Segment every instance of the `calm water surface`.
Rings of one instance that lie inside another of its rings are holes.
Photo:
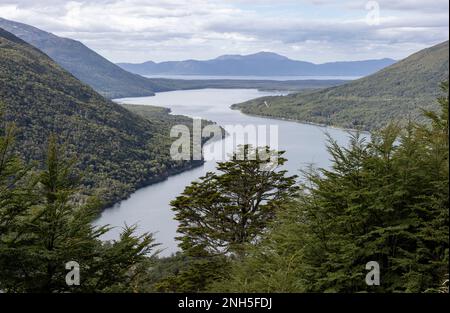
[[[145,77],[150,78],[180,79],[185,80],[220,80],[224,79],[233,80],[272,80],[279,81],[302,80],[354,80],[362,77],[360,76],[231,76],[197,75],[144,75]]]
[[[326,149],[327,133],[341,144],[346,144],[348,140],[348,133],[342,130],[286,121],[249,116],[230,109],[230,105],[263,96],[274,95],[278,93],[244,89],[233,89],[229,90],[217,89],[178,91],[159,93],[152,97],[129,98],[115,100],[121,103],[164,106],[172,109],[172,113],[202,118],[214,121],[223,126],[233,124],[250,125],[278,125],[279,141],[279,149],[286,151],[287,163],[286,168],[292,175],[299,174],[299,169],[313,164],[318,167],[328,167],[330,163],[330,157]],[[137,224],[139,233],[153,232],[157,241],[162,244],[163,251],[162,255],[169,255],[178,249],[175,241],[177,222],[173,220],[173,215],[169,205],[170,201],[176,198],[184,189],[189,184],[203,175],[208,171],[214,170],[216,162],[208,161],[201,167],[173,176],[162,182],[138,190],[128,199],[103,212],[95,224],[102,225],[107,224],[116,227],[103,238],[108,240],[117,238],[125,223],[129,225]]]

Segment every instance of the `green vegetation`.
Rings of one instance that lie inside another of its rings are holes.
[[[121,235],[120,240],[104,243],[99,240],[100,236],[110,229],[107,227],[92,227],[92,221],[98,211],[99,203],[95,198],[80,201],[80,186],[77,182],[76,173],[72,166],[73,162],[63,158],[64,153],[57,145],[54,136],[50,139],[45,163],[42,170],[32,169],[24,166],[12,146],[14,142],[14,126],[1,127],[0,148],[0,288],[2,292],[121,292],[131,292],[144,269],[140,265],[151,260],[151,253],[155,253],[155,245],[150,233],[138,237],[133,234],[134,228],[126,228]],[[80,267],[80,285],[69,286],[66,282],[66,276],[69,271],[65,267],[67,262],[77,262]]]
[[[286,176],[287,172],[278,168],[287,161],[282,156],[282,152],[271,151],[267,149],[256,149],[246,145],[233,154],[230,161],[218,163],[218,173],[209,172],[203,177],[186,188],[182,195],[171,203],[176,214],[175,219],[179,221],[178,229],[180,244],[184,255],[188,261],[178,273],[162,280],[157,286],[159,291],[192,292],[204,291],[206,286],[226,274],[229,268],[229,258],[241,258],[244,254],[244,245],[256,242],[276,214],[296,193],[295,178]]]
[[[348,149],[340,147],[331,141],[329,150],[333,158],[332,170],[321,169],[305,172],[306,183],[302,185],[302,192],[296,203],[281,213],[259,245],[248,247],[247,258],[233,263],[231,277],[214,285],[213,289],[218,291],[275,292],[413,292],[436,291],[448,276],[449,248],[449,205],[448,86],[448,82],[443,91],[448,94],[439,100],[442,110],[440,114],[428,111],[424,114],[431,120],[431,126],[411,123],[403,128],[392,124],[374,135],[368,143],[355,134]],[[381,266],[381,286],[367,286],[365,282],[365,263],[376,260]]]
[[[437,97],[436,87],[442,81],[448,79],[449,71],[449,45],[448,41],[427,49],[420,51],[401,61],[367,77],[339,86],[311,92],[310,91],[284,96],[259,98],[232,107],[245,113],[280,118],[285,118],[305,122],[309,122],[355,129],[376,130],[387,125],[391,121],[424,120],[419,112],[421,108],[432,109],[436,108],[432,101]]]
[[[45,151],[41,148],[47,146],[47,140],[52,133],[58,134],[58,142],[65,145],[67,154],[77,158],[77,169],[84,172],[82,182],[88,194],[98,193],[106,206],[126,197],[138,188],[165,178],[171,174],[202,164],[202,162],[174,161],[169,157],[169,148],[172,141],[170,137],[171,125],[183,123],[193,124],[189,118],[169,115],[167,111],[148,115],[143,118],[112,102],[107,100],[66,72],[43,53],[7,32],[0,30],[0,101],[4,107],[4,119],[15,123],[17,132],[15,148],[27,162],[34,160],[45,160]]]
[[[182,253],[156,261],[161,276],[153,275],[146,287],[148,291],[280,292],[443,292],[449,287],[441,285],[448,279],[449,249],[448,86],[448,82],[443,85],[446,96],[439,98],[441,112],[425,111],[424,116],[430,121],[426,123],[410,123],[404,126],[393,124],[373,133],[369,141],[355,133],[348,148],[340,147],[330,139],[329,150],[334,162],[331,169],[306,169],[297,195],[291,194],[270,208],[275,215],[257,229],[258,235],[237,246],[238,250],[228,249],[239,230],[228,231],[227,221],[220,223],[215,218],[224,219],[223,213],[233,213],[237,217],[241,216],[234,209],[239,207],[246,208],[246,201],[239,201],[241,195],[252,195],[259,176],[257,171],[249,171],[245,179],[238,178],[227,180],[228,174],[209,180],[208,176],[186,188],[185,192],[173,202],[180,226]],[[379,262],[381,272],[381,286],[369,286],[365,284],[366,264],[371,261]],[[224,190],[215,194],[222,177],[240,192]],[[240,167],[234,160],[219,166],[231,170]],[[285,183],[273,183],[275,193],[285,187]],[[219,253],[210,247],[221,249],[230,253]],[[249,225],[249,230],[256,230]]]
[[[225,254],[230,253],[239,254],[243,244],[253,242],[266,226],[274,217],[275,207],[288,200],[295,192],[295,177],[286,177],[286,171],[274,171],[278,167],[283,165],[286,159],[282,158],[280,152],[265,151],[268,158],[276,157],[275,169],[266,170],[265,166],[270,166],[271,160],[262,159],[257,151],[249,146],[243,146],[240,151],[234,153],[232,161],[219,163],[217,167],[220,174],[210,172],[200,179],[200,182],[194,182],[186,188],[183,194],[171,203],[176,214],[175,219],[180,222],[178,232],[182,235],[179,239],[183,250],[189,252],[203,250],[210,254]]]
[[[449,151],[448,82],[442,86],[446,95],[439,99],[441,112],[423,111],[429,123],[410,123],[405,126],[392,124],[373,134],[368,142],[355,133],[348,148],[341,147],[330,139],[329,150],[334,162],[331,169],[311,169],[304,171],[304,180],[299,184],[271,162],[264,161],[260,153],[278,155],[279,166],[286,162],[281,152],[264,150],[257,151],[246,146],[229,161],[219,164],[217,174],[210,173],[190,185],[172,204],[178,221],[182,252],[168,258],[157,259],[157,246],[149,233],[136,237],[133,227],[126,227],[118,241],[103,242],[98,239],[109,227],[92,227],[92,221],[102,204],[96,197],[84,197],[84,186],[80,184],[80,171],[74,166],[80,160],[64,157],[69,154],[58,144],[55,136],[50,135],[43,165],[33,162],[26,166],[14,147],[17,130],[13,123],[2,124],[0,131],[0,268],[0,290],[7,292],[221,292],[439,292],[447,290],[441,286],[448,277],[449,245]],[[365,285],[365,264],[374,260],[381,265],[381,286]],[[69,261],[76,261],[80,266],[81,282],[80,286],[68,286],[65,281],[68,271],[65,267]],[[151,108],[162,113],[163,109]]]

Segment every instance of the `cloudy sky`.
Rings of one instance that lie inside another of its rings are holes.
[[[140,62],[150,60],[158,61],[191,59],[209,59],[225,54],[247,54],[263,51],[276,52],[295,59],[318,63],[342,60],[356,60],[388,57],[400,59],[416,51],[448,39],[449,23],[448,0],[380,0],[376,1],[356,0],[147,0],[85,0],[67,1],[45,0],[0,0],[0,17],[26,23],[61,36],[77,39],[114,62]]]

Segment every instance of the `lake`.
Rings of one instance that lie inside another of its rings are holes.
[[[286,167],[290,174],[299,174],[299,169],[304,168],[312,164],[318,167],[328,167],[330,163],[330,157],[326,149],[327,133],[341,144],[346,144],[348,140],[348,132],[338,129],[286,121],[244,115],[238,111],[229,109],[231,105],[258,97],[281,94],[274,92],[267,92],[249,89],[203,89],[197,90],[177,91],[158,93],[153,97],[146,97],[119,99],[114,101],[121,103],[164,106],[171,109],[173,114],[179,114],[211,120],[223,126],[228,125],[277,125],[279,138],[278,145],[279,149],[287,151],[285,156],[288,160]],[[173,219],[174,215],[170,208],[169,203],[179,195],[188,184],[202,176],[207,172],[215,169],[216,161],[208,161],[201,167],[173,176],[162,182],[141,189],[132,194],[130,198],[102,212],[101,216],[95,223],[99,225],[107,224],[116,227],[102,238],[106,240],[116,239],[125,223],[129,225],[138,224],[138,233],[153,232],[157,242],[161,243],[164,250],[161,255],[166,256],[177,251],[177,244],[175,240],[177,224]],[[219,145],[220,141],[212,144]]]
[[[151,78],[177,79],[184,80],[264,80],[281,81],[304,80],[353,80],[361,78],[363,76],[231,76],[197,75],[143,75],[144,77]]]

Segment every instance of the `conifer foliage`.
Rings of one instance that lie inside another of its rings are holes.
[[[103,243],[99,237],[110,229],[107,227],[93,227],[92,222],[98,212],[99,204],[97,200],[80,197],[80,187],[79,180],[74,174],[74,161],[68,161],[63,150],[57,144],[54,135],[49,139],[47,160],[43,170],[33,171],[22,164],[13,149],[14,126],[7,125],[2,128],[0,142],[0,290],[6,292],[96,292],[115,291],[130,292],[134,290],[134,283],[143,272],[139,265],[148,259],[155,247],[151,233],[136,238],[133,227],[126,227],[119,240]],[[68,262],[76,262],[80,268],[80,285],[68,285],[66,279]]]
[[[405,129],[392,125],[373,135],[370,140],[354,135],[348,148],[344,148],[331,141],[329,149],[333,159],[333,167],[329,170],[321,169],[305,173],[307,183],[302,185],[302,192],[296,203],[280,215],[260,244],[248,248],[248,257],[233,264],[232,279],[216,284],[212,289],[225,291],[294,292],[414,292],[437,291],[448,277],[449,238],[448,165],[448,83],[441,85],[446,95],[439,99],[441,113],[425,111],[425,115],[431,119],[431,126],[411,123]],[[381,282],[379,286],[368,286],[365,281],[366,272],[365,265],[372,260],[380,264]]]

